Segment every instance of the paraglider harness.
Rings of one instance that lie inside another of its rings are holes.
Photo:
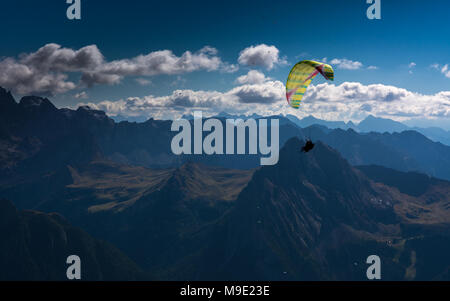
[[[301,149],[301,151],[306,153],[313,149],[315,145],[310,139],[308,139],[305,144]]]

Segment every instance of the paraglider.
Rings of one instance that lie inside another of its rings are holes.
[[[315,61],[309,60],[303,60],[295,65],[291,70],[288,76],[286,84],[286,98],[289,105],[294,108],[298,109],[301,101],[305,93],[307,88],[315,76],[320,73],[326,80],[334,80],[334,73],[333,69],[330,65],[323,63]],[[313,149],[315,144],[313,143],[311,139],[308,139],[303,147],[302,147],[301,151],[306,153]]]
[[[315,61],[309,60],[304,60],[294,65],[289,74],[286,85],[286,96],[288,104],[293,108],[298,109],[301,101],[305,93],[307,88],[315,76],[320,73],[326,80],[334,80],[334,72],[331,66],[327,64]]]
[[[308,152],[314,148],[315,144],[309,139],[308,139],[305,144],[302,148],[301,151],[306,153],[307,152]]]

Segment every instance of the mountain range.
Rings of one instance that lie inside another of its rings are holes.
[[[298,119],[295,115],[288,115],[285,117],[300,127],[308,127],[314,125],[321,125],[331,129],[341,129],[345,130],[352,129],[358,132],[363,133],[377,132],[378,133],[400,133],[404,131],[415,131],[420,133],[432,141],[439,142],[446,145],[450,145],[450,131],[437,127],[425,127],[427,128],[406,125],[400,122],[389,119],[377,117],[370,115],[368,116],[360,122],[356,124],[351,121],[347,122],[341,121],[331,121],[318,119],[312,116],[308,116],[302,119]]]
[[[297,125],[304,128],[314,125],[321,125],[331,129],[344,129],[342,130],[352,129],[358,132],[363,133],[377,132],[380,133],[400,133],[404,131],[410,131],[412,130],[420,133],[431,140],[437,142],[450,146],[450,131],[437,127],[425,127],[427,128],[413,126],[413,127],[404,124],[400,122],[389,119],[376,117],[370,115],[360,122],[356,124],[351,121],[347,122],[341,121],[330,121],[318,119],[312,116],[310,116],[300,119],[293,115],[287,115],[286,118],[287,118]]]
[[[277,165],[264,167],[256,171],[252,179],[237,198],[235,208],[219,222],[212,235],[217,238],[200,258],[212,258],[204,264],[208,279],[307,280],[334,280],[338,279],[363,280],[367,254],[377,254],[383,258],[384,279],[398,280],[403,279],[419,279],[448,277],[449,260],[440,261],[444,253],[436,252],[436,257],[422,251],[418,259],[418,249],[427,248],[427,242],[434,241],[448,249],[448,220],[449,182],[436,183],[430,182],[418,197],[381,182],[381,174],[390,175],[391,170],[378,167],[376,179],[372,179],[372,167],[354,169],[335,151],[320,142],[312,152],[306,154],[299,151],[302,142],[294,138],[287,142],[280,154],[280,161]],[[424,239],[417,233],[428,232]],[[444,215],[441,220],[433,214]],[[211,265],[216,268],[207,270]]]
[[[412,130],[416,131],[433,141],[442,143],[450,147],[450,131],[437,127],[425,127],[409,126],[403,123],[389,119],[377,117],[369,115],[359,123],[340,121],[332,121],[319,119],[312,116],[308,116],[300,119],[294,115],[289,114],[284,117],[301,128],[305,128],[319,125],[331,129],[341,129],[345,130],[352,129],[357,132],[364,133],[376,132],[379,133],[399,133]],[[263,118],[263,116],[255,114],[249,115],[235,115],[224,112],[221,112],[214,117],[218,118],[245,119],[251,118],[256,119]],[[123,116],[115,116],[113,120],[120,121],[146,121],[141,118],[127,118]],[[193,115],[183,115],[182,118],[193,119]]]
[[[2,122],[0,126],[0,168],[6,168],[5,173],[12,172],[12,168],[24,171],[28,169],[43,171],[51,166],[64,165],[67,160],[81,162],[103,157],[121,164],[162,168],[179,166],[188,161],[202,162],[209,165],[230,168],[254,168],[259,166],[259,155],[233,156],[214,155],[210,156],[200,155],[177,156],[171,153],[170,142],[175,133],[170,131],[171,121],[150,119],[142,123],[124,121],[116,123],[103,112],[80,106],[77,110],[65,109],[57,109],[48,99],[37,97],[24,97],[17,104],[12,96],[4,90],[0,94],[0,118]],[[318,125],[301,128],[287,118],[280,116],[270,116],[264,118],[276,118],[280,120],[280,147],[291,137],[310,138],[316,141],[320,140],[338,150],[353,165],[366,165],[375,164],[404,171],[418,171],[439,178],[450,179],[450,147],[431,140],[416,131],[409,130],[399,133],[359,133],[351,129],[331,129]],[[16,179],[11,174],[5,178],[10,182]],[[42,166],[34,166],[40,162]],[[225,117],[220,119],[225,123]],[[34,156],[40,156],[36,161]]]
[[[82,106],[76,110],[56,108],[48,99],[34,96],[24,97],[17,103],[9,92],[0,88],[0,199],[11,200],[0,202],[2,218],[0,233],[4,252],[0,254],[0,267],[4,279],[62,279],[66,273],[60,265],[67,253],[76,250],[92,265],[88,278],[93,280],[136,279],[183,280],[366,280],[367,256],[373,254],[381,256],[383,280],[450,280],[450,261],[447,255],[450,249],[450,147],[431,140],[416,131],[408,130],[398,133],[357,132],[353,129],[329,128],[319,124],[302,127],[280,115],[280,159],[277,165],[259,167],[259,156],[184,155],[176,156],[171,153],[170,142],[174,134],[170,130],[171,121],[150,119],[144,122],[114,121],[101,111]],[[309,153],[300,152],[308,136],[317,144]],[[62,237],[73,237],[69,246]],[[44,254],[54,254],[54,261],[49,260]],[[218,116],[222,121],[230,116]]]

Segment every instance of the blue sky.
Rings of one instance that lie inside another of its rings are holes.
[[[381,0],[381,20],[369,20],[366,16],[366,0],[326,1],[287,1],[283,3],[272,1],[154,1],[116,1],[82,0],[82,20],[67,20],[65,12],[68,6],[64,0],[10,1],[3,3],[0,12],[1,36],[0,63],[9,59],[22,64],[19,54],[32,54],[45,45],[56,43],[63,49],[78,50],[94,44],[103,57],[103,63],[128,60],[160,50],[169,50],[176,59],[186,52],[201,56],[199,50],[207,46],[214,48],[214,52],[204,52],[209,59],[217,58],[221,62],[212,67],[208,64],[186,70],[153,73],[147,72],[120,74],[121,79],[87,86],[79,84],[82,70],[65,68],[57,70],[49,66],[49,72],[67,75],[67,79],[57,78],[74,85],[56,83],[59,88],[43,91],[37,83],[35,90],[20,88],[17,82],[0,78],[0,83],[19,95],[28,93],[41,94],[51,93],[51,98],[57,106],[75,106],[80,102],[96,104],[106,100],[111,102],[125,100],[129,97],[150,101],[148,97],[168,97],[176,90],[216,92],[228,94],[221,101],[228,101],[229,94],[246,96],[242,93],[231,93],[239,84],[235,80],[253,70],[264,74],[273,87],[279,87],[277,81],[284,83],[292,65],[302,59],[320,59],[327,58],[327,62],[342,62],[345,58],[354,68],[350,70],[343,64],[335,63],[335,86],[350,82],[361,83],[358,93],[375,83],[389,86],[430,97],[433,107],[406,110],[403,118],[399,108],[406,100],[399,102],[393,110],[397,119],[412,118],[449,120],[448,95],[435,95],[450,90],[450,73],[445,66],[450,63],[450,25],[448,19],[449,1],[407,1]],[[246,64],[238,61],[243,50],[259,45],[274,46],[279,53],[271,69],[263,64]],[[359,119],[364,116],[356,114],[356,97],[352,102],[352,114],[324,112],[328,110],[347,110],[341,106],[321,106],[319,102],[305,110],[305,114],[311,113],[323,118]],[[383,99],[381,109],[366,112],[387,117],[389,108]],[[267,98],[250,106],[244,106],[245,110],[257,107],[267,111]],[[269,111],[284,113],[288,112],[274,101]],[[313,90],[311,94],[325,102],[322,92]],[[231,110],[237,106],[223,105],[220,109]],[[414,94],[405,97],[400,90],[399,97],[414,98]],[[325,83],[322,79],[317,78],[315,85]],[[157,99],[158,104],[173,100]],[[420,116],[420,110],[426,110],[425,116]],[[143,110],[144,114],[150,114],[154,111]],[[213,96],[202,96],[203,101]],[[369,104],[374,108],[376,99]],[[340,89],[345,94],[347,86]],[[245,105],[250,102],[240,99]],[[127,111],[119,111],[126,115]]]

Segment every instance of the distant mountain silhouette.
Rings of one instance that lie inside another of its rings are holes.
[[[112,116],[111,117],[114,121],[118,123],[121,122],[125,121],[130,122],[144,122],[148,120],[148,118],[140,116],[135,117],[129,116],[125,116],[118,114],[120,115]]]
[[[58,214],[49,214],[33,211],[19,211],[8,201],[0,199],[0,242],[1,246],[0,253],[0,280],[67,280],[66,273],[67,265],[66,260],[69,255],[76,255],[80,257],[81,263],[81,280],[136,280],[148,278],[130,259],[110,244],[93,238],[80,229],[72,226]]]
[[[445,130],[437,127],[430,127],[426,128],[416,127],[410,127],[400,122],[384,118],[375,117],[371,114],[359,123],[355,124],[351,121],[347,122],[339,121],[330,121],[318,119],[312,116],[308,116],[302,119],[298,119],[296,116],[290,115],[286,115],[287,118],[297,125],[303,128],[315,125],[319,125],[324,126],[330,129],[344,129],[342,130],[352,129],[358,132],[367,133],[371,132],[384,133],[392,133],[396,132],[400,133],[409,130],[413,130],[418,132],[430,139],[437,142],[440,142],[450,147],[450,131]]]
[[[377,132],[382,133],[386,132],[390,133],[397,132],[401,132],[409,129],[409,127],[399,122],[388,119],[374,117],[373,115],[370,115],[367,117],[358,124],[357,129],[362,132]]]
[[[440,142],[445,145],[450,146],[450,131],[446,130],[436,127],[418,128],[420,127],[412,127],[411,130],[414,130],[422,134],[430,139],[434,141]]]
[[[350,129],[348,128],[356,129],[356,125],[352,122],[350,121],[346,123],[347,122],[339,121],[329,121],[318,119],[312,116],[308,116],[302,119],[298,119],[296,116],[292,115],[286,115],[286,119],[287,118],[294,123],[299,126],[303,128],[308,127],[314,125],[319,125],[324,126],[331,129],[339,128],[344,129]]]
[[[356,166],[360,170],[368,177],[376,182],[380,182],[392,187],[397,188],[400,192],[417,197],[421,196],[434,186],[442,186],[450,191],[450,187],[449,182],[430,177],[426,175],[415,172],[408,172],[406,173],[375,165],[368,166]]]
[[[312,136],[315,140],[320,140],[339,151],[352,165],[369,165],[374,164],[396,169],[402,171],[417,171],[428,174],[435,177],[445,179],[450,179],[450,147],[430,140],[418,132],[412,131],[405,131],[401,133],[358,133],[350,129],[345,131],[340,129],[335,129],[327,133],[316,130]]]

